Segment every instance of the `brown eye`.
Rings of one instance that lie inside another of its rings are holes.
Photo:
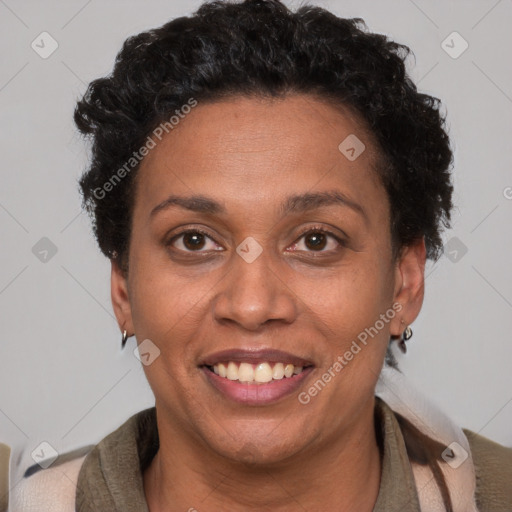
[[[314,228],[303,233],[297,241],[291,246],[291,250],[294,251],[308,253],[332,253],[345,247],[345,243],[343,239],[340,238],[333,233],[324,229]]]
[[[217,244],[209,234],[198,229],[187,229],[173,236],[166,244],[171,247],[180,251],[187,253],[195,252],[220,251],[225,250]]]
[[[317,232],[313,232],[306,235],[305,238],[305,244],[308,249],[315,250],[320,250],[324,249],[327,243],[327,238],[325,234]]]
[[[183,235],[183,245],[188,249],[193,251],[204,248],[205,243],[205,237],[203,234],[196,232],[188,232]]]

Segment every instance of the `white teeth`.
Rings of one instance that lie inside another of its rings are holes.
[[[226,378],[230,380],[248,383],[266,383],[275,380],[281,380],[285,377],[290,378],[301,373],[303,369],[302,365],[296,367],[292,364],[262,362],[254,365],[247,362],[238,363],[231,361],[227,363],[219,363],[213,366],[213,372],[221,377]]]
[[[239,368],[238,371],[238,380],[242,382],[251,382],[254,380],[255,372],[251,364],[245,363],[241,363]]]
[[[257,365],[254,374],[254,380],[261,383],[270,382],[272,379],[272,370],[271,366],[267,363],[261,363]]]
[[[214,366],[214,370],[216,366],[217,367],[219,376],[224,377],[224,379],[227,375],[227,369],[225,365],[221,363],[219,364]]]
[[[283,363],[276,363],[273,369],[273,379],[277,380],[281,380],[284,376],[284,367]]]
[[[227,378],[230,380],[238,380],[238,368],[235,362],[229,362],[227,369]]]

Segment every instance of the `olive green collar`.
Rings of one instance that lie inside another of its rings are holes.
[[[413,474],[400,428],[393,411],[382,399],[376,397],[375,413],[376,417],[376,425],[381,425],[377,433],[381,448],[381,465],[382,469],[379,493],[373,512],[405,511],[410,512],[421,512]]]
[[[78,477],[75,506],[77,512],[86,512],[100,510],[131,512],[149,512],[143,488],[143,472],[158,450],[159,445],[155,407],[141,411],[130,418],[125,423],[95,446],[87,456],[82,466]],[[420,512],[419,504],[413,475],[400,429],[393,412],[380,398],[376,397],[375,415],[381,455],[382,469],[380,488],[374,512],[389,512],[395,510],[406,510],[410,512]]]

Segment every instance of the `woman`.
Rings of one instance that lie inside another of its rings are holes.
[[[512,451],[457,426],[412,394],[398,371],[389,344],[396,342],[403,351],[423,302],[425,261],[440,256],[442,227],[449,226],[452,191],[450,172],[452,153],[437,99],[418,93],[405,71],[407,48],[366,30],[361,20],[340,19],[322,9],[306,6],[293,13],[277,0],[247,0],[241,3],[214,2],[202,6],[194,16],[180,19],[126,40],[111,76],[92,82],[75,112],[76,124],[93,141],[91,166],[80,183],[99,246],[112,263],[112,302],[124,343],[135,335],[145,372],[155,396],[155,407],[137,414],[82,457],[34,474],[19,487],[18,509],[32,510],[22,498],[35,502],[34,510],[88,510],[151,511],[420,511],[503,511],[512,509]]]

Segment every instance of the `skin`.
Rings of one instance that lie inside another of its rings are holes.
[[[397,336],[417,317],[423,300],[425,249],[423,239],[404,249],[395,261],[392,256],[389,202],[374,168],[378,157],[371,135],[347,108],[336,108],[312,96],[296,94],[277,99],[238,97],[199,105],[148,154],[138,172],[127,276],[112,262],[112,302],[120,326],[141,341],[149,338],[162,352],[144,371],[155,396],[161,448],[142,477],[150,512],[190,510],[271,511],[314,510],[371,511],[378,496],[381,469],[374,423],[374,390],[391,334]],[[305,391],[344,354],[359,334],[395,304],[402,309],[308,404],[300,404],[296,393],[266,406],[249,406],[231,402],[210,385],[198,365],[203,357],[218,351],[238,347],[278,348],[312,361],[316,367],[298,391]],[[331,205],[281,216],[279,206],[289,195],[337,190],[362,207],[365,216],[345,205]],[[196,213],[173,205],[151,217],[151,210],[172,194],[182,196],[203,195],[222,203],[225,214]],[[367,149],[352,163],[337,148],[350,133],[364,142]],[[200,256],[183,237],[173,238],[179,227],[207,230]],[[264,252],[250,265],[235,252],[246,236],[257,240]],[[327,234],[326,245],[318,248],[301,229],[330,229],[344,244]]]

